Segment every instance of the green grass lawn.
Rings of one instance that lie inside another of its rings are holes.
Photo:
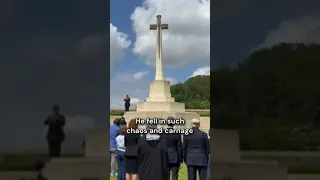
[[[121,110],[110,110],[110,116],[121,116],[121,112],[125,112]],[[210,112],[204,112],[200,111],[196,113],[200,114],[201,117],[210,117]]]
[[[184,166],[180,169],[179,174],[179,180],[188,180],[187,175],[187,170],[186,165],[182,165]],[[110,180],[117,180],[117,177],[113,176],[110,176]],[[199,179],[198,177],[197,179]]]

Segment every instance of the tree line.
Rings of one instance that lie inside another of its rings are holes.
[[[234,129],[239,129],[241,149],[248,150],[318,150],[320,146],[320,44],[281,43],[269,48],[265,48],[252,53],[241,63],[235,69],[225,68],[216,69],[211,71],[211,78],[212,83],[206,82],[210,77],[195,77],[173,88],[174,96],[181,101],[188,102],[202,101],[211,99],[211,123],[213,128]]]

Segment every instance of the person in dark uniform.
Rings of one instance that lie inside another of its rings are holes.
[[[65,123],[65,118],[64,116],[60,114],[60,109],[58,105],[56,105],[52,107],[52,114],[47,117],[44,123],[48,128],[46,138],[48,145],[49,153],[49,157],[52,158],[60,157],[61,155],[61,145],[64,140],[65,140],[65,134],[63,128],[66,122]]]
[[[165,134],[167,146],[168,154],[168,176],[170,179],[170,171],[172,174],[172,180],[178,180],[178,177],[179,169],[183,168],[182,167],[183,160],[182,153],[182,146],[181,135],[179,134]],[[168,129],[173,129],[174,124],[168,124]],[[174,118],[170,116],[170,117],[167,118],[167,120],[174,120]]]
[[[121,112],[121,117],[119,123],[120,126],[126,126],[127,125],[127,121],[126,123],[124,116],[123,118],[124,115],[124,112]]]
[[[125,111],[129,111],[130,104],[131,98],[130,100],[129,95],[126,95],[126,98],[124,99],[125,103],[124,106],[125,104]]]
[[[140,134],[132,133],[126,133],[124,138],[125,142],[126,151],[125,152],[125,164],[126,180],[137,180],[138,166],[138,158],[137,160],[138,152],[138,143],[140,136]],[[131,129],[138,129],[138,125],[136,124],[135,119],[131,119],[128,126],[129,131]]]
[[[147,133],[149,134],[144,134],[140,139],[138,145],[138,161],[139,165],[138,172],[139,180],[169,180],[168,173],[168,155],[166,143],[166,138],[163,136],[159,134],[155,134]],[[148,130],[155,129],[157,129],[157,125],[152,125],[148,124],[147,127]]]
[[[208,135],[199,129],[200,125],[200,120],[196,119],[192,119],[192,124],[193,134],[187,135],[189,136],[184,136],[183,149],[183,154],[184,162],[185,162],[187,166],[188,176],[188,180],[196,180],[196,175],[198,171],[200,179],[201,180],[206,180],[207,174],[207,170],[210,152],[209,145]]]

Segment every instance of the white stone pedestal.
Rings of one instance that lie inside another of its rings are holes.
[[[109,127],[104,129],[99,129],[89,130],[86,134],[85,140],[86,144],[85,149],[85,157],[81,158],[63,158],[53,159],[47,163],[45,168],[42,173],[49,180],[77,180],[86,179],[106,180],[110,178],[110,165],[109,142]]]
[[[227,177],[233,180],[287,180],[287,171],[286,167],[279,166],[277,162],[273,161],[257,161],[241,160],[240,156],[239,141],[239,136],[237,131],[227,130],[223,130],[213,129],[210,133],[210,144],[211,148],[210,159],[211,167],[210,171],[211,175],[211,180],[219,180],[223,179]]]
[[[155,80],[151,82],[150,85],[149,97],[146,98],[146,102],[174,102],[174,98],[171,97],[170,86],[170,81],[162,80]]]

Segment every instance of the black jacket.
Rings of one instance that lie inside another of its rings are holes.
[[[182,163],[183,162],[182,151],[182,144],[181,135],[179,134],[165,134],[164,137],[166,138],[166,142],[168,151],[168,161],[169,165],[178,165]],[[170,129],[169,127],[168,129]]]
[[[51,115],[47,117],[44,123],[44,124],[48,126],[47,137],[47,141],[63,141],[65,138],[65,134],[63,128],[65,124],[65,117],[62,115]]]
[[[139,167],[138,170],[138,174],[139,180],[167,180],[169,179],[167,171],[168,169],[167,154],[166,139],[159,135],[153,134],[146,134],[148,135],[143,135],[139,141],[138,148],[138,163]]]
[[[124,138],[125,142],[126,151],[125,152],[125,156],[132,157],[137,157],[138,155],[138,142],[140,138],[140,134],[126,134]]]

